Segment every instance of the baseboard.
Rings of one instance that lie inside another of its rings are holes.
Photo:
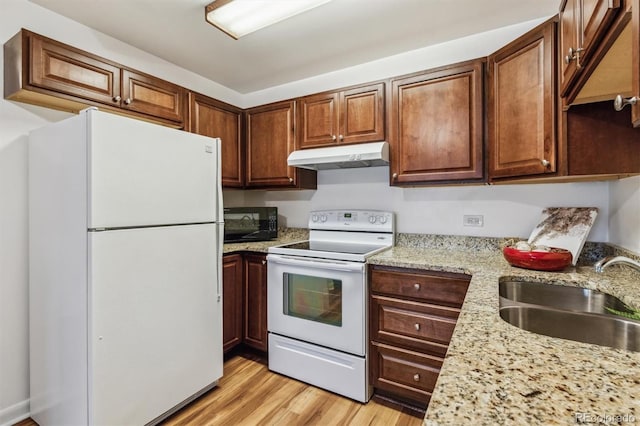
[[[26,419],[30,417],[30,406],[29,399],[27,399],[9,407],[0,409],[0,426],[9,426],[19,422]]]

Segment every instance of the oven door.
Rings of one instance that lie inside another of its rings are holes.
[[[306,258],[273,254],[269,254],[267,258],[268,264],[268,331],[277,334],[361,356],[365,356],[366,322],[366,268],[364,263]]]

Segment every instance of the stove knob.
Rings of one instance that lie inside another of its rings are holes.
[[[387,217],[385,216],[379,216],[378,219],[380,223],[385,224],[387,221]]]
[[[326,222],[327,220],[327,216],[324,214],[323,213],[320,217],[320,221],[322,222]]]
[[[314,214],[313,214],[311,218],[312,222],[317,222],[318,220],[318,215]]]
[[[373,224],[374,223],[375,223],[377,219],[376,216],[371,215],[370,217],[369,215],[369,222]]]

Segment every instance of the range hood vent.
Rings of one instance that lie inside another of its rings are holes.
[[[292,152],[288,158],[288,165],[296,167],[317,170],[337,169],[380,166],[385,166],[389,164],[389,146],[387,141],[379,142],[349,145],[334,146],[330,147],[300,150]]]

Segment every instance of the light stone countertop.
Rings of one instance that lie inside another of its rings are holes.
[[[254,252],[267,253],[269,247],[287,243],[290,243],[300,241],[304,241],[308,239],[309,233],[307,229],[299,228],[282,228],[278,230],[278,238],[274,240],[257,242],[225,243],[223,247],[223,254],[229,254],[235,252],[250,251]]]
[[[633,308],[640,309],[640,274],[625,266],[612,266],[602,274],[596,274],[591,266],[570,267],[561,272],[541,272],[511,267],[503,258],[496,239],[458,238],[453,242],[450,237],[398,234],[396,247],[369,258],[368,263],[372,264],[467,274],[473,276],[424,421],[427,426],[442,425],[574,424],[579,423],[602,424],[640,423],[640,352],[631,352],[544,336],[522,330],[505,322],[499,317],[498,283],[501,277],[508,277],[595,289],[614,295]],[[267,252],[268,247],[289,242],[305,240],[308,236],[305,229],[282,229],[277,240],[265,242],[224,244],[224,253],[239,251]],[[596,257],[602,254],[596,247]]]
[[[540,272],[511,267],[504,259],[499,250],[469,250],[397,247],[368,259],[374,264],[470,274],[472,278],[447,354],[425,417],[424,425],[576,424],[577,415],[596,424],[618,424],[603,417],[621,415],[640,424],[640,353],[614,349],[544,336],[522,330],[505,322],[499,317],[498,282],[502,276],[597,289],[616,296],[634,308],[640,308],[640,274],[624,266],[612,266],[602,274],[596,274],[591,266],[571,267],[562,272]]]

